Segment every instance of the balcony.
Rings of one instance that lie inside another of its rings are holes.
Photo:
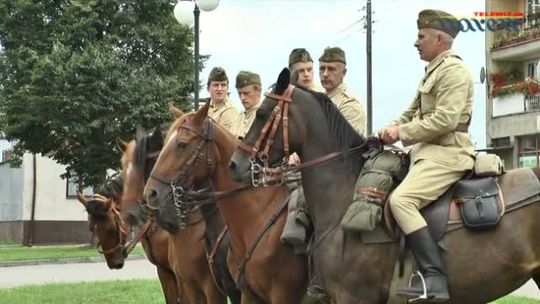
[[[540,51],[540,13],[536,13],[527,16],[525,20],[524,25],[519,31],[507,30],[502,29],[494,32],[493,35],[493,41],[491,47],[491,55],[493,60],[518,61],[523,61],[538,58]]]
[[[493,117],[503,116],[512,114],[529,112],[540,111],[540,94],[532,95],[527,94],[523,93],[514,93],[512,94],[500,96],[493,98]]]

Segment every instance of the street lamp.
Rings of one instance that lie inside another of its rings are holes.
[[[193,86],[194,90],[194,106],[197,110],[199,106],[199,20],[200,10],[207,11],[213,11],[219,4],[219,0],[194,0],[195,4],[193,6],[193,1],[189,0],[178,0],[174,8],[174,16],[179,23],[189,26],[194,26],[194,82]],[[190,13],[192,9],[193,14]]]

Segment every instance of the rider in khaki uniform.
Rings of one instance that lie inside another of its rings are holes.
[[[293,79],[293,83],[297,86],[314,91],[323,93],[324,89],[312,81],[314,80],[313,61],[309,53],[306,49],[302,48],[297,48],[292,50],[289,56],[289,68],[291,72],[291,79]]]
[[[215,120],[218,123],[225,128],[230,131],[234,120],[238,116],[238,111],[228,99],[228,78],[223,68],[219,67],[214,67],[210,73],[207,84],[207,89],[210,94],[210,106],[208,112],[208,116]]]
[[[256,115],[256,110],[259,108],[261,100],[261,82],[260,77],[258,74],[247,71],[240,71],[236,78],[236,88],[244,109],[237,117],[234,121],[231,132],[235,137],[244,137],[251,126]]]
[[[328,96],[347,120],[359,134],[365,135],[366,118],[364,108],[354,93],[348,89],[343,80],[347,72],[345,52],[340,47],[327,47],[319,59],[319,74],[321,82]]]
[[[413,145],[410,153],[411,166],[408,174],[392,195],[389,202],[396,220],[407,237],[407,241],[415,257],[419,271],[425,279],[428,298],[432,301],[442,302],[449,300],[448,283],[444,264],[436,242],[432,237],[426,223],[419,210],[437,199],[469,170],[474,166],[474,148],[467,131],[470,120],[473,100],[473,82],[467,67],[451,48],[454,39],[458,33],[456,29],[441,27],[443,23],[437,22],[442,18],[457,21],[453,16],[443,11],[431,10],[420,11],[417,23],[419,31],[415,46],[419,51],[421,59],[428,62],[426,73],[418,87],[416,97],[405,112],[388,126],[379,131],[380,138],[389,145],[401,139],[404,145]],[[416,298],[423,294],[423,285],[419,282],[400,290],[400,295],[410,298]]]

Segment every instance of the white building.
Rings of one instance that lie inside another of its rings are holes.
[[[18,168],[11,168],[6,158],[9,157],[11,145],[5,140],[0,140],[0,146],[2,158],[0,164],[0,240],[7,241],[12,241],[23,244],[82,243],[90,242],[91,236],[87,224],[87,215],[83,207],[75,197],[75,184],[59,177],[67,171],[64,166],[58,164],[50,158],[28,153],[23,156],[22,166]]]

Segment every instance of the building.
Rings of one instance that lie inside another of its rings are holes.
[[[66,169],[48,157],[27,153],[23,156],[21,168],[11,168],[7,160],[9,158],[11,145],[5,140],[0,140],[0,147],[2,151],[0,162],[0,241],[5,241],[25,244],[89,243],[91,238],[87,223],[87,215],[83,207],[77,200],[75,196],[76,183],[72,180],[61,179],[60,175],[66,173]],[[86,189],[85,194],[89,194],[90,189]]]
[[[488,95],[486,99],[486,136],[488,151],[499,155],[504,161],[507,169],[519,167],[533,167],[540,166],[540,92],[538,84],[540,79],[540,0],[486,0],[486,13],[508,13],[506,17],[492,17],[496,30],[486,30],[486,61],[488,84]],[[510,15],[518,16],[520,22],[518,27],[512,26]]]

